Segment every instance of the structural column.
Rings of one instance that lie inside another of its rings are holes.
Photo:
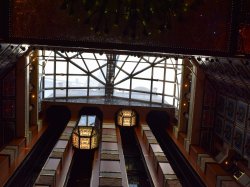
[[[192,59],[192,63],[194,64],[193,68],[192,77],[192,81],[190,99],[190,103],[188,117],[187,137],[184,141],[184,145],[187,152],[189,152],[190,143],[191,144],[199,144],[200,138],[200,130],[202,115],[203,91],[204,93],[204,73],[201,68],[197,64],[195,59]]]

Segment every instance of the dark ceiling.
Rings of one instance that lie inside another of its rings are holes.
[[[43,45],[108,49],[118,49],[136,51],[163,52],[170,53],[193,54],[219,56],[233,56],[250,54],[250,30],[248,26],[249,20],[250,4],[248,0],[201,0],[165,1],[161,0],[157,1],[150,0],[132,1],[124,0],[117,4],[115,0],[95,0],[91,1],[69,0],[56,0],[52,1],[48,0],[13,0],[9,5],[8,2],[1,2],[2,7],[0,24],[6,26],[0,28],[0,40],[12,43],[23,43]],[[118,16],[119,21],[115,20]],[[166,14],[162,13],[166,10]]]

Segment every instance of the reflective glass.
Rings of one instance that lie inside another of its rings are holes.
[[[53,74],[54,72],[54,61],[45,61],[44,63],[45,67],[44,70],[46,74],[51,74],[49,73]]]
[[[56,78],[56,87],[66,87],[66,80],[67,76],[63,76],[57,75]]]
[[[139,79],[132,79],[132,88],[133,90],[137,90],[141,91],[150,92],[151,85],[151,81]]]
[[[131,95],[131,99],[141,100],[146,101],[150,101],[150,94],[135,92],[134,92],[132,90]]]
[[[66,89],[55,89],[55,97],[66,97]]]
[[[56,65],[56,74],[66,74],[67,72],[67,62],[60,61],[59,63],[57,60]]]
[[[44,87],[47,88],[53,88],[54,82],[54,76],[45,76],[44,79]]]
[[[71,97],[75,97],[79,96],[80,97],[87,96],[87,89],[68,89],[68,96]]]
[[[68,79],[68,87],[87,87],[87,83],[88,77],[86,76],[70,76],[69,74]]]

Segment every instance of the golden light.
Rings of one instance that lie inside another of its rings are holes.
[[[135,126],[136,124],[136,112],[134,110],[130,109],[123,109],[119,111],[117,115],[117,124],[121,126]]]
[[[35,94],[31,94],[33,95],[30,97],[35,98]]]
[[[95,116],[91,115],[87,116],[88,115],[82,115],[79,120],[78,123],[73,131],[72,138],[72,143],[75,148],[82,149],[94,149],[98,147],[99,143],[100,126],[100,122],[98,118]]]

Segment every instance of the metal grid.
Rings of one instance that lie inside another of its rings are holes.
[[[40,100],[48,99],[69,98],[86,98],[101,97],[110,100],[119,98],[123,99],[125,98],[129,101],[138,101],[150,103],[167,104],[178,107],[179,103],[180,87],[182,68],[182,59],[171,57],[141,56],[136,56],[116,54],[103,54],[97,53],[75,52],[54,51],[42,50],[39,53],[39,59],[40,69],[39,73],[40,87]]]

